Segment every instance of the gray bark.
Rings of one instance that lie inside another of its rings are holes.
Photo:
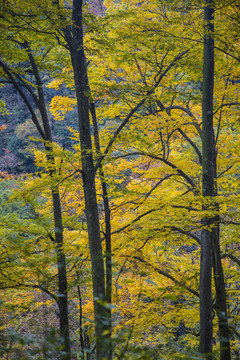
[[[89,113],[89,89],[87,73],[87,65],[83,45],[82,0],[73,0],[73,4],[72,15],[73,25],[70,32],[68,27],[65,31],[65,36],[70,53],[74,74],[74,78],[77,101],[80,138],[81,147],[82,175],[87,223],[89,244],[91,259],[94,305],[95,330],[96,342],[96,359],[109,359],[109,337],[108,335],[110,330],[108,322],[107,310],[105,306],[106,299],[104,265],[104,260],[101,242],[99,218],[95,184],[95,172],[93,160]]]
[[[214,12],[211,0],[206,0],[204,10],[204,32],[203,77],[202,110],[202,194],[207,200],[214,196],[215,154],[214,134],[213,125],[213,101],[214,79],[214,40],[210,33],[214,31],[213,24]],[[212,252],[213,232],[210,228],[212,221],[212,217],[207,217],[201,220],[203,228],[201,234],[201,251],[200,274],[200,351],[205,355],[207,359],[212,359],[212,283],[211,279],[212,275]],[[203,203],[203,210],[209,208]]]
[[[220,247],[220,233],[219,224],[217,224],[214,230],[213,243],[213,261],[214,279],[216,295],[215,308],[218,318],[219,333],[220,345],[220,360],[231,360],[230,334],[228,322],[227,307],[225,284],[224,275],[222,265]],[[218,219],[215,220],[218,221]]]
[[[112,302],[112,261],[111,238],[111,216],[107,186],[105,179],[104,171],[102,162],[99,167],[99,173],[101,180],[102,191],[104,207],[105,223],[105,245],[106,249],[105,256],[106,281],[106,301],[109,306]],[[90,106],[93,123],[94,131],[94,137],[95,145],[98,156],[101,156],[100,144],[98,128],[95,107],[93,103],[91,103]],[[108,360],[112,360],[112,345],[111,341],[112,327],[111,329],[112,323],[112,316],[111,305],[107,309],[108,334],[109,341],[109,345]]]
[[[217,193],[217,163],[215,145],[213,121],[213,101],[214,79],[214,40],[213,36],[214,30],[214,5],[212,0],[206,0],[204,10],[205,31],[204,42],[203,83],[202,112],[202,153],[203,157],[202,168],[202,195],[208,199],[212,199],[211,204],[203,205],[203,210],[211,208],[216,213],[209,217],[202,220],[203,224],[206,228],[202,230],[201,239],[201,256],[200,279],[200,351],[209,359],[211,359],[212,345],[212,305],[211,282],[211,271],[210,267],[213,266],[216,295],[215,309],[218,317],[220,344],[220,360],[231,360],[230,341],[230,335],[228,325],[226,296],[224,276],[221,259],[220,246],[220,236],[218,216],[219,209],[216,201]]]

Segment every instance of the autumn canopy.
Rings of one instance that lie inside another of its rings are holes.
[[[116,360],[125,359],[179,359],[238,360],[240,355],[240,314],[239,293],[240,239],[239,235],[240,217],[240,124],[239,120],[240,102],[240,8],[236,1],[191,0],[107,1],[59,0],[0,0],[0,283],[0,359]]]

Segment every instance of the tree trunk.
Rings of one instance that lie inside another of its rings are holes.
[[[214,196],[215,174],[215,148],[213,122],[213,100],[214,78],[214,42],[212,34],[214,27],[213,23],[214,13],[211,0],[206,0],[204,8],[204,38],[203,71],[202,115],[202,182],[203,210],[207,210],[210,206],[207,202]],[[200,280],[200,351],[205,355],[207,359],[212,359],[212,280],[212,246],[214,233],[212,227],[213,220],[211,216],[202,219],[201,244]]]
[[[220,360],[230,360],[231,358],[230,337],[230,333],[228,323],[227,308],[226,295],[224,275],[222,265],[220,249],[220,243],[219,239],[220,235],[219,223],[214,230],[213,247],[213,258],[214,280],[216,293],[216,297],[215,308],[218,318],[219,331],[220,345]]]
[[[60,320],[60,333],[62,344],[62,351],[63,353],[61,357],[64,360],[71,360],[70,342],[69,333],[69,325],[68,302],[67,280],[66,267],[66,262],[65,255],[62,248],[63,244],[63,231],[62,218],[61,205],[59,193],[59,189],[53,189],[52,194],[54,214],[55,237],[57,252],[58,281],[58,286],[59,294],[58,301]]]
[[[102,190],[104,206],[105,222],[105,249],[106,247],[105,256],[106,282],[106,301],[109,306],[112,302],[112,261],[111,238],[111,216],[107,186],[104,173],[103,165],[102,162],[99,166],[99,173],[101,181]],[[95,106],[91,101],[90,106],[91,112],[94,130],[94,135],[95,147],[99,157],[101,155],[100,143]],[[112,323],[112,316],[111,305],[107,309],[108,332],[109,344],[108,360],[112,360],[112,350],[111,335],[112,331],[111,327]]]
[[[215,145],[213,121],[213,100],[214,78],[214,40],[213,36],[214,30],[214,5],[212,0],[206,0],[204,10],[204,27],[205,31],[204,40],[203,84],[202,113],[202,120],[203,124],[202,131],[202,135],[203,173],[202,178],[203,188],[202,195],[212,202],[203,205],[203,210],[212,210],[215,214],[207,218],[203,219],[203,225],[207,227],[202,230],[201,249],[200,293],[200,349],[202,353],[207,354],[207,358],[211,359],[212,339],[212,305],[210,264],[212,263],[214,274],[214,279],[216,294],[216,298],[215,307],[218,318],[220,343],[220,360],[231,360],[230,343],[230,336],[228,326],[227,310],[225,286],[224,276],[221,259],[219,238],[220,236],[219,219],[218,218],[219,208],[216,201],[217,193],[217,163]]]
[[[72,36],[66,36],[69,47],[74,73],[75,86],[77,101],[79,126],[81,149],[82,171],[86,215],[87,219],[89,245],[91,257],[92,274],[94,305],[95,326],[96,346],[96,360],[108,359],[109,349],[109,338],[108,340],[109,328],[107,318],[107,310],[105,306],[106,300],[105,287],[104,261],[101,243],[100,228],[97,202],[95,184],[95,172],[92,153],[92,146],[89,113],[89,99],[88,101],[89,90],[87,72],[87,65],[83,45],[82,5],[82,0],[74,0],[72,14],[73,25],[72,30]]]
[[[62,342],[62,360],[70,360],[71,358],[69,333],[68,306],[67,280],[65,255],[62,248],[63,244],[63,233],[62,216],[60,196],[58,188],[52,185],[52,196],[54,220],[55,238],[54,240],[56,244],[58,275],[58,291],[59,295],[58,300],[60,324],[60,334]],[[5,65],[1,61],[1,65],[4,71],[11,81],[13,85],[20,95],[31,113],[32,120],[44,142],[44,144],[47,154],[47,160],[50,165],[49,176],[53,177],[55,173],[55,166],[52,145],[52,136],[47,113],[43,88],[41,79],[38,68],[31,50],[27,41],[23,42],[22,46],[26,51],[28,55],[30,64],[34,75],[37,87],[38,97],[32,94],[33,100],[36,104],[40,112],[43,126],[41,126],[35,113],[34,109],[14,77]]]
[[[54,219],[55,236],[57,256],[58,278],[58,288],[59,294],[58,301],[60,321],[60,333],[62,344],[62,354],[61,358],[64,360],[70,360],[71,358],[70,348],[69,329],[68,301],[67,280],[65,255],[63,251],[63,232],[62,215],[60,195],[58,187],[52,185],[52,195]],[[41,114],[45,136],[48,143],[45,143],[45,148],[47,152],[47,158],[50,165],[49,173],[52,178],[55,174],[55,164],[52,146],[52,135],[47,112],[45,99],[41,80],[36,63],[26,41],[25,43],[25,47],[28,52],[29,58],[36,81],[39,101],[39,110]]]

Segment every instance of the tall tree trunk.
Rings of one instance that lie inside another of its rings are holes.
[[[58,288],[59,294],[58,301],[60,321],[60,335],[62,339],[62,360],[71,360],[70,346],[69,329],[68,297],[67,283],[66,262],[65,255],[63,251],[63,232],[62,215],[60,195],[58,187],[52,185],[52,196],[54,220],[55,238],[57,255],[58,277]],[[56,172],[52,146],[52,137],[50,125],[46,107],[46,105],[42,83],[34,58],[26,41],[25,40],[24,46],[28,52],[29,59],[31,64],[36,81],[39,101],[39,112],[40,110],[45,135],[47,142],[45,146],[47,153],[47,158],[50,165],[50,169],[49,172],[51,177],[54,177],[55,173]]]
[[[108,337],[109,329],[107,318],[107,310],[105,306],[106,299],[105,290],[104,258],[101,243],[100,229],[98,209],[95,185],[95,172],[92,153],[92,147],[90,126],[89,113],[89,90],[87,72],[87,64],[83,47],[83,35],[82,10],[83,0],[73,0],[72,18],[73,22],[72,32],[71,36],[67,32],[66,37],[69,47],[74,73],[75,88],[77,100],[80,140],[81,146],[82,174],[88,231],[89,244],[91,259],[94,305],[95,328],[96,344],[96,360],[108,359],[109,349],[109,341]]]
[[[215,148],[213,122],[213,100],[214,78],[214,42],[212,34],[214,30],[214,26],[213,22],[214,16],[214,12],[212,0],[205,0],[204,13],[204,43],[203,66],[203,82],[202,105],[202,187],[203,203],[203,210],[207,210],[211,206],[207,202],[214,196],[215,176]],[[212,228],[213,218],[207,216],[202,219],[201,244],[200,280],[200,351],[205,355],[207,359],[212,359],[212,270],[212,246],[214,233]]]
[[[99,171],[101,182],[103,198],[104,205],[105,223],[105,258],[106,280],[106,301],[108,305],[111,305],[112,301],[112,261],[111,238],[111,215],[107,188],[107,184],[105,180],[105,176],[102,162],[99,166]],[[90,106],[91,112],[94,130],[94,135],[95,147],[99,157],[101,154],[99,135],[95,106],[91,101]],[[111,339],[112,327],[111,329],[112,323],[112,314],[111,307],[112,306],[108,306],[107,311],[108,331],[109,345],[108,360],[112,360],[112,346]]]
[[[58,301],[60,321],[60,333],[62,340],[62,360],[70,360],[71,358],[70,348],[69,329],[68,299],[67,283],[66,264],[65,255],[63,251],[63,232],[62,215],[60,195],[58,187],[52,185],[52,195],[54,219],[55,237],[57,255],[58,277],[58,286],[59,294]],[[25,47],[28,52],[29,58],[36,81],[39,101],[39,112],[40,110],[45,135],[47,142],[45,146],[47,153],[47,158],[50,165],[49,175],[53,178],[56,172],[52,146],[52,137],[46,105],[42,83],[34,58],[28,46],[28,42],[25,42]]]
[[[202,181],[203,185],[203,196],[211,202],[203,205],[203,210],[211,209],[215,214],[207,218],[203,219],[203,225],[207,227],[202,230],[202,241],[200,283],[200,349],[203,354],[211,354],[212,330],[212,301],[211,288],[210,263],[212,263],[214,274],[214,279],[216,294],[216,298],[215,307],[218,318],[220,343],[220,360],[231,360],[230,343],[230,336],[228,326],[225,284],[220,251],[220,234],[218,214],[219,210],[216,200],[217,194],[217,158],[216,154],[213,121],[213,101],[214,79],[214,6],[213,0],[205,0],[204,15],[204,49],[203,72],[202,120],[203,124],[202,132],[203,176]],[[212,355],[206,355],[210,359]]]

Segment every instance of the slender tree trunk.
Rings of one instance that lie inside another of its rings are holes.
[[[60,195],[58,187],[52,185],[52,195],[54,219],[55,237],[57,255],[58,277],[58,288],[59,294],[58,301],[60,321],[60,334],[62,342],[62,360],[70,360],[71,358],[70,346],[69,329],[68,295],[67,286],[66,260],[63,250],[63,232],[62,215]],[[45,99],[41,80],[36,63],[26,41],[25,46],[28,52],[29,58],[33,71],[36,80],[39,102],[38,106],[40,111],[47,143],[44,145],[47,152],[47,158],[50,165],[49,175],[53,178],[56,172],[52,146],[52,135],[47,112]]]
[[[213,4],[211,0],[205,0],[204,13],[204,47],[203,70],[203,83],[202,106],[202,153],[203,157],[202,162],[202,186],[203,204],[203,210],[207,210],[211,206],[207,203],[214,196],[215,176],[215,148],[213,122],[213,100],[214,78],[214,42],[212,34],[214,29],[213,21],[214,15]],[[207,359],[212,359],[212,271],[212,246],[214,233],[212,227],[213,218],[210,216],[202,219],[201,246],[200,281],[200,351],[205,355]]]
[[[66,38],[68,42],[74,73],[75,88],[77,100],[79,127],[81,148],[82,170],[82,175],[84,192],[85,206],[87,220],[89,244],[91,259],[94,305],[95,328],[96,342],[96,360],[108,359],[109,346],[108,339],[109,328],[107,318],[107,311],[105,305],[106,300],[105,291],[105,285],[104,262],[103,253],[101,243],[100,228],[97,202],[95,184],[95,172],[92,153],[92,146],[89,115],[89,90],[87,72],[87,65],[83,47],[82,0],[73,0],[72,21],[73,19],[72,35],[71,37],[67,34]]]
[[[212,347],[212,293],[211,289],[212,261],[211,233],[211,232],[207,230],[202,230],[201,241],[201,253],[200,276],[200,349],[201,353],[206,354],[207,359],[211,359]],[[206,221],[203,221],[203,225],[208,225]]]
[[[60,334],[63,345],[62,348],[63,355],[60,357],[64,360],[70,360],[71,358],[70,342],[69,331],[69,323],[68,302],[67,279],[66,266],[66,262],[65,255],[63,251],[63,233],[62,216],[61,205],[59,191],[57,188],[52,190],[52,195],[54,214],[55,237],[57,252],[58,279],[58,285],[59,293],[58,302],[60,318]]]
[[[71,358],[69,334],[68,308],[67,280],[65,255],[62,248],[63,244],[63,233],[62,216],[60,196],[58,188],[52,185],[52,193],[53,211],[54,219],[55,237],[54,241],[56,246],[58,274],[58,288],[59,296],[58,300],[60,324],[60,334],[62,341],[62,360],[70,360]],[[38,96],[30,93],[40,112],[43,126],[40,125],[34,110],[21,88],[18,84],[14,77],[5,65],[1,61],[0,63],[4,71],[11,81],[13,85],[20,95],[31,113],[32,120],[44,142],[44,144],[47,154],[47,160],[49,164],[49,174],[52,178],[55,173],[55,166],[52,145],[52,136],[48,118],[44,93],[41,79],[36,62],[27,41],[23,42],[22,46],[27,52],[34,76],[36,81]]]
[[[63,231],[62,216],[61,203],[59,191],[58,187],[52,185],[52,196],[53,210],[54,220],[55,238],[57,257],[58,279],[58,290],[59,294],[58,301],[59,311],[60,329],[60,333],[62,344],[62,360],[70,360],[71,358],[69,327],[68,295],[67,284],[67,279],[66,262],[65,255],[63,251]],[[50,165],[49,175],[53,178],[56,172],[52,146],[52,140],[51,131],[47,114],[44,98],[42,94],[39,108],[42,118],[44,129],[48,143],[45,144],[45,148],[47,152],[47,158]],[[42,88],[39,90],[42,91]]]
[[[222,265],[220,249],[220,229],[218,224],[214,230],[213,247],[213,258],[214,280],[216,293],[216,297],[215,308],[218,318],[219,331],[220,345],[220,360],[230,360],[231,358],[230,337],[230,333],[228,323],[227,309],[226,294],[224,276]]]
[[[109,306],[112,302],[112,266],[111,233],[111,216],[107,186],[104,173],[103,165],[102,162],[99,166],[99,171],[101,182],[103,198],[104,205],[105,223],[105,246],[106,250],[105,255],[106,280],[106,301]],[[94,138],[96,150],[99,156],[101,156],[100,144],[98,128],[95,107],[94,103],[90,103],[90,106],[93,123],[94,131]],[[111,305],[107,309],[108,332],[109,344],[108,360],[112,360],[112,350],[111,335],[112,331],[111,330],[112,318]]]
[[[60,333],[62,344],[62,360],[71,360],[69,329],[68,295],[67,284],[66,262],[65,255],[63,251],[63,232],[62,215],[60,195],[58,187],[52,185],[52,196],[54,219],[55,237],[57,256],[58,278],[58,288],[59,294],[58,301],[60,321]],[[41,115],[47,142],[45,146],[48,155],[47,158],[50,165],[49,175],[53,178],[56,172],[52,146],[52,137],[47,110],[41,79],[39,75],[37,66],[30,50],[28,50],[29,54],[29,58],[33,69],[34,75],[36,79],[39,98],[39,108]]]

